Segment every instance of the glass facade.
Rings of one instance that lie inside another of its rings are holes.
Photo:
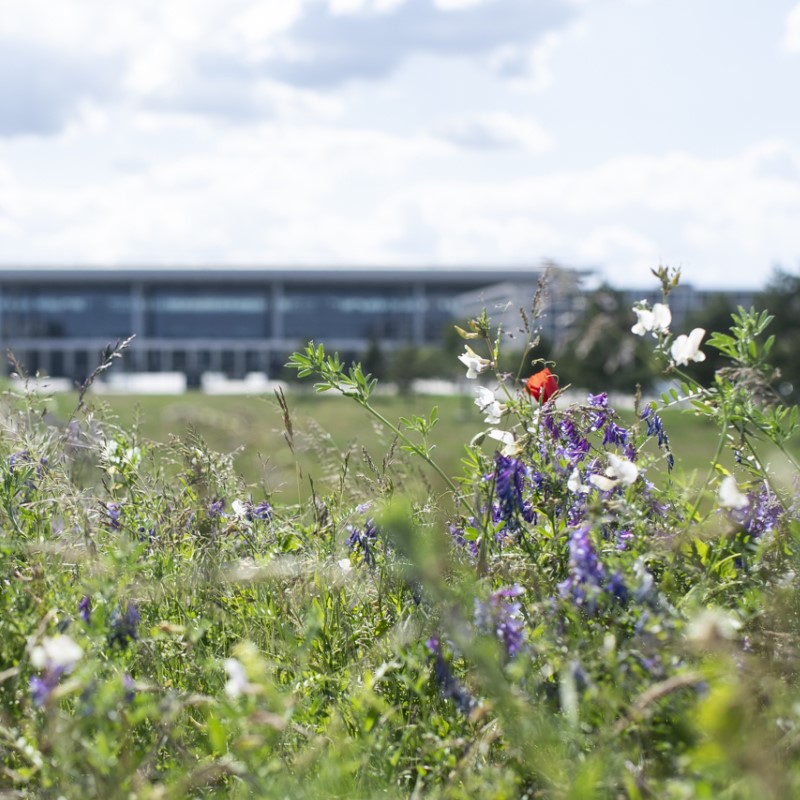
[[[429,342],[441,341],[444,337],[446,332],[454,323],[458,315],[459,308],[456,302],[457,295],[464,290],[460,287],[446,286],[437,287],[431,286],[425,289],[423,336],[424,341]]]
[[[339,350],[341,358],[362,357],[371,339],[392,348],[401,344],[438,344],[460,313],[458,296],[496,282],[495,272],[439,276],[434,270],[406,275],[399,270],[393,275],[364,272],[363,279],[351,271],[310,276],[287,270],[280,274],[249,275],[209,269],[208,276],[194,271],[183,280],[178,270],[158,275],[130,270],[128,275],[107,273],[95,276],[52,271],[20,270],[7,279],[0,270],[0,334],[3,346],[14,350],[28,371],[81,380],[98,363],[99,353],[107,343],[136,334],[136,339],[114,371],[183,371],[196,384],[204,371],[220,372],[239,377],[260,370],[278,376],[293,347],[312,339]]]
[[[279,305],[283,320],[283,338],[302,340],[346,339],[411,340],[413,331],[413,319],[417,303],[409,287],[371,287],[335,288],[288,287],[284,288]]]
[[[145,295],[145,323],[146,335],[155,338],[206,338],[257,339],[266,338],[270,335],[267,293],[263,288],[234,290],[220,286],[189,289],[182,287],[161,288],[152,290]]]
[[[112,339],[123,338],[131,335],[131,296],[129,291],[112,287],[89,287],[83,288],[50,286],[46,288],[32,287],[10,287],[4,289],[0,298],[0,314],[2,318],[2,334],[4,339],[9,340],[24,338],[102,338]]]

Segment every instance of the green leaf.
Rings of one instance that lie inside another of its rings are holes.
[[[694,548],[698,555],[703,566],[707,565],[710,548],[709,544],[699,538],[695,538],[693,541]]]
[[[209,742],[215,755],[221,755],[227,752],[228,748],[225,728],[215,715],[209,714],[207,721],[207,729]]]

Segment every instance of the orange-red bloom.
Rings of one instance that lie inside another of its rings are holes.
[[[556,378],[547,367],[527,379],[524,385],[527,392],[536,400],[542,402],[548,401],[559,389],[558,383]]]

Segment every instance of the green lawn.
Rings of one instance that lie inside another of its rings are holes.
[[[348,469],[371,474],[364,450],[379,469],[391,445],[391,436],[377,427],[370,415],[346,397],[299,393],[286,395],[294,434],[293,442],[296,460],[287,442],[282,412],[274,396],[208,396],[196,392],[180,396],[90,396],[89,408],[102,419],[117,421],[122,428],[135,424],[144,439],[167,442],[171,435],[184,438],[197,433],[213,450],[234,454],[234,465],[248,483],[291,501],[310,492],[310,478],[319,493],[333,488],[349,451]],[[469,397],[406,397],[377,397],[374,404],[390,420],[414,414],[428,414],[434,405],[438,406],[440,420],[432,436],[435,457],[449,475],[460,475],[464,444],[484,427],[479,413]],[[664,419],[678,467],[676,477],[690,481],[695,470],[701,480],[716,446],[716,432],[709,423],[688,413],[671,411]],[[67,420],[77,401],[74,395],[57,395],[51,402],[52,413],[59,420]],[[792,474],[784,457],[773,448],[764,452],[764,459],[779,477]],[[395,450],[395,464],[401,474],[414,471],[413,462]],[[425,474],[435,488],[442,486],[428,469]],[[800,453],[799,442],[794,443],[793,452]],[[633,414],[622,414],[629,422]],[[402,469],[404,458],[409,470]],[[407,473],[404,480],[415,480]]]

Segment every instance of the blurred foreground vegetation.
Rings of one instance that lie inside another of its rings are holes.
[[[796,414],[767,391],[774,379],[767,315],[741,314],[730,333],[705,340],[727,360],[708,387],[683,372],[669,332],[646,339],[652,355],[682,380],[664,398],[640,402],[635,412],[617,412],[601,381],[586,394],[551,402],[493,369],[494,340],[485,320],[473,321],[460,369],[493,376],[477,393],[481,411],[467,398],[381,397],[361,369],[311,346],[293,356],[294,368],[344,396],[224,397],[116,398],[4,395],[0,430],[0,795],[16,798],[392,798],[547,798],[729,798],[779,800],[800,796],[800,530]]]

